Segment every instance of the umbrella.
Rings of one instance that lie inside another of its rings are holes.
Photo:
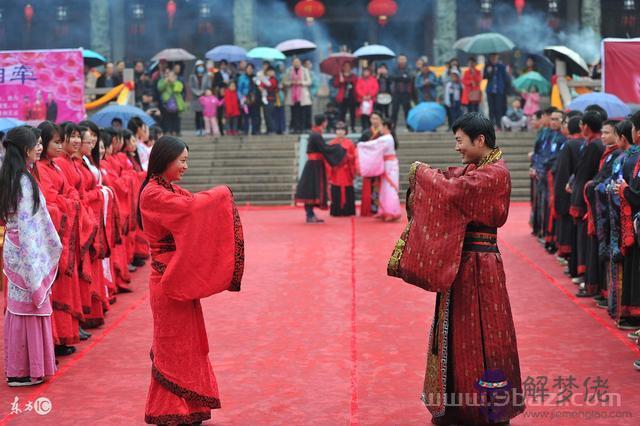
[[[469,36],[467,37],[463,37],[456,41],[452,46],[453,49],[464,50],[464,47],[469,43],[472,38],[473,37]]]
[[[392,59],[396,56],[392,50],[387,47],[382,45],[373,44],[371,45],[366,45],[358,49],[353,54],[360,59],[366,59],[371,61]]]
[[[238,46],[232,45],[220,45],[208,51],[205,55],[206,58],[217,62],[224,60],[228,62],[239,62],[247,59],[247,51],[243,48]]]
[[[531,71],[524,74],[517,78],[514,82],[514,87],[519,91],[528,91],[534,86],[540,94],[548,94],[551,88],[550,82],[539,73],[535,71]]]
[[[169,62],[185,61],[194,60],[197,58],[190,53],[183,49],[179,48],[171,48],[169,49],[165,49],[159,52],[150,59],[153,61],[165,60]]]
[[[280,51],[274,48],[266,47],[257,47],[250,50],[247,54],[248,58],[261,59],[267,61],[285,60],[286,56]]]
[[[609,119],[623,119],[630,115],[631,111],[630,107],[621,100],[615,95],[599,92],[594,92],[579,96],[572,100],[566,107],[570,110],[576,110],[583,111],[590,105],[596,104],[602,107],[607,113]]]
[[[554,61],[557,59],[566,62],[567,66],[567,72],[571,74],[575,74],[579,76],[590,76],[589,68],[583,58],[576,52],[564,46],[548,46],[544,48],[544,53],[550,60]]]
[[[552,77],[554,69],[554,65],[547,57],[543,55],[538,53],[532,54],[531,53],[526,55],[526,58],[530,57],[534,60],[535,66],[537,71],[548,80]]]
[[[87,49],[83,49],[83,56],[84,64],[90,67],[96,67],[101,65],[107,62],[106,58],[96,52],[92,50]]]
[[[461,49],[465,52],[472,54],[479,54],[483,55],[487,54],[504,52],[512,50],[516,45],[506,37],[498,33],[481,33],[471,38]]]
[[[11,129],[25,124],[25,123],[17,119],[13,118],[0,118],[0,132],[5,132]]]
[[[156,124],[155,120],[141,109],[130,105],[110,105],[95,113],[90,119],[100,127],[106,127],[111,126],[111,123],[114,118],[119,118],[123,121],[123,126],[126,127],[129,120],[134,117],[137,116],[141,118],[146,125],[151,126]]]
[[[435,131],[437,128],[445,123],[446,111],[442,105],[434,102],[422,102],[412,108],[409,112],[407,123],[415,132]]]
[[[320,64],[320,72],[333,76],[339,74],[342,69],[344,63],[350,63],[354,68],[357,64],[357,57],[350,53],[336,53],[332,54],[327,58],[323,60]]]
[[[310,41],[303,39],[293,39],[280,42],[275,48],[283,53],[287,56],[299,55],[310,52],[316,49],[317,45]]]

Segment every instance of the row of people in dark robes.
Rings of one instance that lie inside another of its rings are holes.
[[[597,105],[590,105],[584,112],[572,111],[567,113],[551,108],[537,114],[539,128],[531,158],[531,223],[533,233],[549,253],[553,253],[560,264],[566,266],[565,272],[578,287],[576,297],[592,298],[599,308],[605,309],[620,329],[631,330],[628,337],[637,341],[640,334],[640,239],[638,235],[640,220],[640,111],[625,120],[610,120],[605,110]],[[640,369],[640,361],[635,361],[635,368]]]

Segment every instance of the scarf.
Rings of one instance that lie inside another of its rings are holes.
[[[302,66],[296,70],[294,66],[292,69],[292,104],[296,105],[294,104],[301,102],[302,88],[301,82],[302,80]]]

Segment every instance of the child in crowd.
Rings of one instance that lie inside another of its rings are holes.
[[[234,81],[230,81],[228,86],[225,91],[224,95],[225,117],[227,121],[227,129],[229,135],[237,135],[238,133],[239,119],[241,114],[240,107],[236,84]]]
[[[217,115],[218,107],[224,104],[224,100],[221,100],[214,96],[211,89],[206,89],[204,96],[200,97],[199,101],[202,106],[205,126],[205,133],[220,137],[219,123],[218,125]]]

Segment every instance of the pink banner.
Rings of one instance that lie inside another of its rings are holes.
[[[55,122],[70,121],[78,122],[84,119],[86,115],[84,107],[84,67],[81,49],[63,50],[0,51],[0,117],[16,118],[24,121],[36,123],[45,120],[50,120]]]
[[[603,88],[606,93],[610,93],[617,96],[626,103],[640,104],[640,39],[604,39],[602,43],[602,70]]]

